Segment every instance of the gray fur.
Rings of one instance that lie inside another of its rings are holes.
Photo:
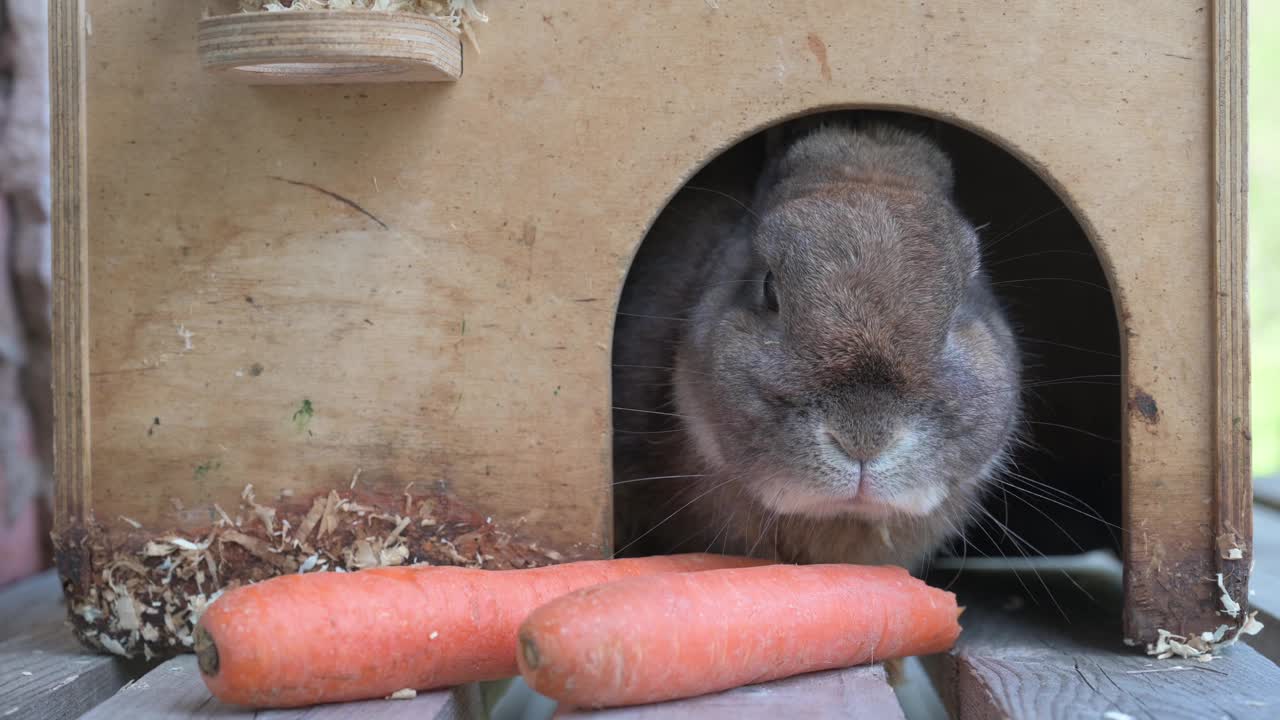
[[[635,262],[616,326],[614,386],[618,543],[629,554],[698,550],[747,553],[797,562],[895,563],[914,568],[961,527],[1006,455],[1019,411],[1020,363],[1015,339],[982,271],[976,234],[952,203],[953,174],[948,159],[931,141],[896,128],[873,126],[858,130],[823,126],[767,158],[763,173],[747,173],[731,157],[698,177],[715,188],[685,190],[658,221]],[[763,300],[762,280],[772,270],[779,308],[773,313]]]

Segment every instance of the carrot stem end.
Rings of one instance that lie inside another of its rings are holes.
[[[202,624],[197,624],[194,635],[194,648],[199,669],[204,674],[208,676],[217,676],[219,669],[219,652],[217,646],[207,628]]]
[[[539,653],[536,644],[533,639],[525,635],[521,635],[520,640],[520,645],[522,654],[528,669],[533,670],[537,669],[540,659]]]

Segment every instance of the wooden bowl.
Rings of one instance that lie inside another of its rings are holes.
[[[245,13],[206,18],[199,23],[198,47],[202,65],[210,71],[252,84],[316,84],[456,81],[461,77],[463,58],[460,38],[442,23],[420,14],[353,11],[304,11]]]

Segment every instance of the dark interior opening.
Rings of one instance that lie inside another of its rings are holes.
[[[953,160],[958,207],[979,230],[987,272],[1018,333],[1024,358],[1024,444],[1016,448],[1013,465],[985,500],[986,517],[967,528],[964,540],[942,550],[943,554],[978,556],[1068,555],[1099,549],[1120,551],[1122,388],[1118,318],[1104,270],[1082,226],[1054,190],[1017,157],[978,134],[943,121],[904,113],[845,111],[801,118],[806,125],[818,120],[858,121],[874,118],[908,124],[934,138]],[[689,187],[713,184],[709,179],[761,168],[766,145],[763,133],[747,138],[712,161],[688,182]],[[657,220],[658,224],[688,210],[689,197],[678,194]],[[615,519],[625,523],[628,496],[617,487]],[[622,294],[647,291],[630,276]],[[629,418],[615,413],[615,434],[624,428]],[[645,240],[638,254],[663,252]],[[730,199],[710,197],[700,202],[734,202]]]

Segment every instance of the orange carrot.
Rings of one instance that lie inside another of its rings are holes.
[[[207,608],[195,630],[196,651],[204,682],[215,697],[227,703],[260,708],[276,708],[384,697],[400,689],[424,690],[518,675],[515,639],[519,624],[530,611],[555,597],[585,586],[633,576],[759,565],[766,561],[706,554],[578,562],[532,569],[495,571],[442,566],[415,566],[369,569],[351,573],[324,572],[283,576],[226,592]]]
[[[531,612],[519,630],[519,667],[527,683],[538,692],[573,707],[591,708],[639,704],[694,696],[809,672],[948,650],[960,633],[955,595],[918,581],[901,568],[846,565],[776,565],[620,580],[564,595]]]

